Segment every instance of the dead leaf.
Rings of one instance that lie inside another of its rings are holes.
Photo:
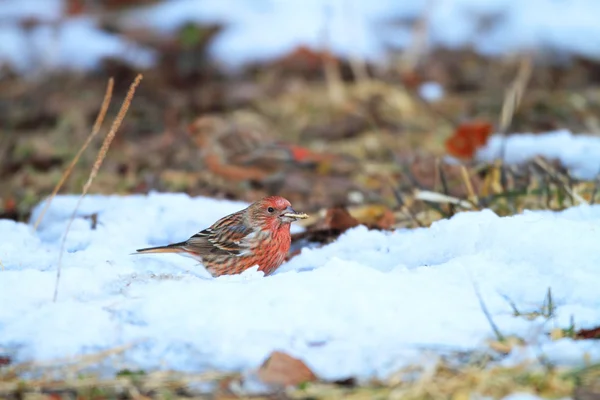
[[[259,379],[268,384],[286,386],[296,386],[302,383],[316,381],[317,379],[316,375],[308,368],[304,362],[280,351],[274,351],[260,368],[258,372]]]
[[[12,361],[10,357],[6,356],[0,355],[0,366],[5,366],[10,365]]]
[[[327,210],[324,220],[325,226],[329,229],[338,231],[343,232],[349,229],[360,225],[359,221],[352,217],[348,211],[345,207],[334,207]]]
[[[368,204],[368,205],[352,207],[349,210],[350,215],[360,223],[372,229],[381,229],[385,230],[390,229],[394,226],[396,218],[393,212],[386,205],[374,204]]]
[[[600,327],[594,327],[596,328],[588,329],[580,329],[580,330],[576,332],[575,337],[579,339],[600,339]]]
[[[451,138],[448,138],[445,144],[448,154],[458,158],[467,159],[472,159],[476,151],[487,143],[489,137],[492,131],[492,125],[487,122],[472,122],[459,125]]]

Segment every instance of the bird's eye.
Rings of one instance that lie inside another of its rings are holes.
[[[274,208],[272,207],[268,207],[267,211],[270,213],[273,213],[274,212]]]

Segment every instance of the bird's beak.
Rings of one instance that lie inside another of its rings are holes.
[[[284,211],[280,216],[280,217],[284,219],[288,219],[292,221],[295,221],[301,219],[307,219],[308,215],[304,213],[298,213],[291,207],[287,207]]]

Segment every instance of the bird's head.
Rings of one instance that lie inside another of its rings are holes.
[[[296,220],[308,218],[308,215],[296,212],[292,207],[290,202],[285,198],[278,196],[268,196],[252,204],[249,208],[249,214],[252,221],[262,226],[267,226],[271,228],[281,227],[283,225],[289,225]]]

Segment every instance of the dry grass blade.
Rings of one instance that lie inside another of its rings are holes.
[[[524,57],[520,65],[519,70],[515,79],[508,89],[505,96],[500,118],[500,132],[505,135],[512,121],[515,111],[519,106],[532,72],[532,60],[528,57]]]
[[[105,390],[116,395],[138,391],[142,391],[147,394],[159,390],[184,390],[191,384],[206,382],[217,382],[239,376],[239,374],[213,371],[193,374],[189,374],[172,371],[157,371],[137,374],[126,370],[113,377],[101,377],[87,374],[86,369],[91,365],[97,365],[101,362],[124,352],[139,342],[134,342],[129,344],[109,349],[92,354],[73,358],[58,359],[42,363],[36,362],[21,363],[1,370],[0,379],[0,397],[18,394],[49,392],[64,392],[69,393],[90,390]],[[19,376],[25,372],[36,376],[25,380]]]
[[[84,151],[85,151],[99,131],[106,115],[112,96],[114,84],[114,79],[110,77],[102,104],[92,130],[86,141],[75,156],[67,168],[54,188],[45,205],[35,222],[33,229],[36,230],[41,222],[52,201],[71,173]]]
[[[18,374],[22,372],[40,369],[54,368],[58,368],[69,365],[80,370],[92,364],[96,364],[109,357],[115,355],[120,354],[134,346],[137,343],[128,344],[105,350],[96,353],[75,357],[60,359],[56,359],[45,362],[28,362],[12,365],[2,370],[5,375],[12,374]]]
[[[531,58],[527,56],[522,59],[519,70],[515,79],[507,91],[504,100],[500,118],[500,132],[503,137],[499,155],[500,160],[505,160],[506,156],[506,135],[511,124],[515,111],[519,106],[520,104],[527,85],[531,76],[533,66]],[[507,191],[506,174],[505,169],[501,168],[501,183],[504,190]]]
[[[479,207],[479,200],[477,195],[475,194],[469,173],[464,165],[460,166],[461,175],[463,179],[469,198],[469,199],[472,203],[478,207]]]
[[[330,40],[329,31],[330,19],[328,15],[325,19],[324,25],[322,31],[322,56],[323,66],[327,88],[330,99],[333,104],[339,104],[343,103],[347,96],[339,67],[338,59],[333,55],[330,49]]]
[[[414,197],[419,200],[436,203],[458,205],[464,208],[468,209],[472,209],[473,207],[471,203],[467,201],[451,196],[440,193],[429,191],[416,189],[415,192]]]
[[[588,203],[586,200],[573,190],[571,188],[569,184],[568,179],[563,176],[554,169],[553,167],[540,157],[536,157],[534,160],[535,164],[536,164],[546,172],[555,182],[559,183],[565,192],[570,196],[571,196],[576,205],[579,204],[583,204],[587,205]]]
[[[74,209],[69,221],[62,240],[57,268],[57,272],[54,291],[53,301],[56,301],[58,293],[58,287],[60,279],[62,257],[67,236],[80,204],[90,187],[97,174],[99,169],[114,138],[118,129],[124,118],[128,110],[136,89],[142,79],[142,75],[138,74],[134,81],[131,85],[119,111],[99,151],[87,181],[84,185],[82,193]]]

